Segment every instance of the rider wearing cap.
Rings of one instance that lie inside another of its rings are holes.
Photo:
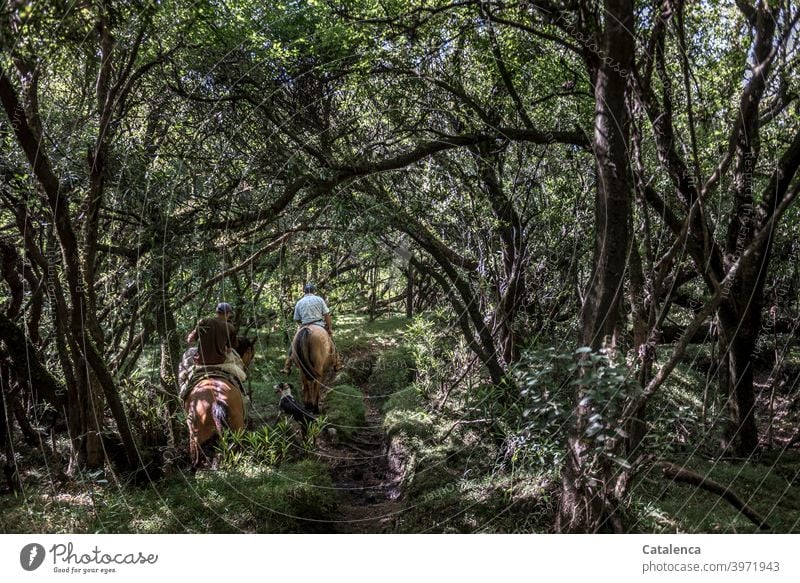
[[[226,302],[222,302],[217,305],[215,317],[208,317],[200,320],[187,337],[187,343],[191,345],[198,340],[198,346],[191,362],[186,362],[186,368],[179,376],[181,398],[185,397],[189,390],[192,378],[196,372],[200,374],[211,374],[215,371],[223,371],[234,377],[239,383],[239,388],[244,393],[243,383],[247,377],[244,365],[235,349],[237,348],[237,337],[236,330],[230,322],[233,312],[232,306]]]
[[[228,302],[220,302],[216,310],[216,316],[202,319],[187,337],[187,343],[191,344],[197,339],[199,345],[195,359],[198,364],[205,365],[223,364],[226,360],[230,349],[236,347],[236,331],[230,320],[233,314],[233,307]]]
[[[332,336],[332,322],[330,311],[325,302],[321,297],[315,295],[316,287],[313,283],[306,283],[303,290],[305,295],[296,303],[293,319],[298,322],[303,326],[310,324],[316,325],[322,327]]]
[[[331,344],[333,347],[333,341],[332,318],[328,307],[323,299],[315,294],[316,288],[315,284],[309,282],[305,284],[303,289],[304,295],[297,303],[295,307],[293,319],[299,323],[301,327],[308,325],[316,325],[325,329],[328,333],[331,339]],[[291,345],[290,352],[287,358],[283,372],[289,373],[291,365]],[[334,366],[335,370],[339,370],[341,366],[334,346],[333,350],[335,363]]]

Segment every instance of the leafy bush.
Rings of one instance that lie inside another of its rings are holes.
[[[120,398],[128,416],[129,424],[136,428],[136,432],[145,447],[158,447],[167,445],[167,437],[170,432],[171,418],[169,408],[170,398],[148,379],[134,373],[130,378],[121,379],[119,385]],[[177,392],[172,399],[177,405]],[[181,422],[177,427],[184,427]],[[181,413],[182,409],[178,408]]]
[[[628,462],[618,455],[620,440],[627,437],[619,419],[626,401],[640,389],[626,366],[613,364],[604,352],[594,352],[587,346],[570,353],[559,352],[552,348],[525,353],[512,374],[521,388],[524,421],[514,453],[519,457],[530,457],[540,463],[546,462],[558,464],[566,448],[565,441],[571,427],[581,427],[581,438],[592,454],[626,467]],[[576,409],[575,394],[581,395]]]
[[[430,315],[415,317],[405,334],[405,343],[415,368],[417,380],[420,388],[425,394],[439,387],[450,377],[450,369],[443,364],[456,362],[455,353],[456,340],[450,336],[452,329],[451,319],[446,316],[444,311]]]
[[[355,381],[352,375],[347,370],[343,370],[338,372],[335,378],[334,385],[354,385]]]

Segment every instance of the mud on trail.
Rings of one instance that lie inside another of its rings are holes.
[[[404,510],[400,499],[400,484],[402,476],[392,470],[389,463],[386,437],[382,428],[383,419],[378,402],[380,396],[371,394],[372,389],[368,377],[356,383],[362,393],[366,412],[366,423],[347,437],[337,438],[324,437],[319,440],[317,450],[320,461],[329,467],[333,483],[339,494],[339,506],[331,522],[331,531],[335,533],[356,533],[369,534],[394,532],[396,520]]]

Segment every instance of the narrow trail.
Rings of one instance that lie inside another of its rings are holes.
[[[337,513],[332,522],[333,532],[370,534],[394,531],[395,521],[402,511],[402,505],[398,499],[400,494],[399,486],[400,478],[391,470],[387,455],[387,446],[382,426],[383,417],[369,393],[369,383],[361,387],[366,411],[366,424],[347,438],[335,442],[328,440],[319,443],[319,452],[323,461],[329,466],[334,485],[340,493],[340,503]]]

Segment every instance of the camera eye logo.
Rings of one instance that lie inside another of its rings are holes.
[[[33,571],[40,567],[44,561],[46,553],[44,548],[42,545],[35,543],[24,545],[20,553],[20,563],[23,569],[27,571]]]

